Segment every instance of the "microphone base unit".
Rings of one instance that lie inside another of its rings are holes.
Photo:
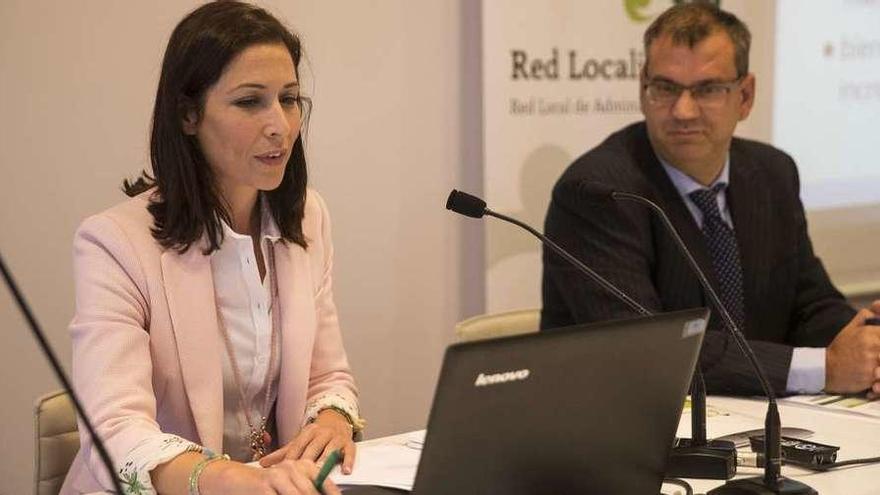
[[[728,481],[725,485],[714,489],[707,492],[707,495],[758,495],[767,494],[798,495],[818,495],[817,491],[811,487],[798,481],[783,477],[779,479],[777,487],[769,487],[765,485],[763,477],[748,478]]]
[[[692,439],[679,439],[670,454],[666,472],[666,477],[728,480],[736,474],[736,448],[733,442],[727,441],[712,440],[701,445],[694,445]]]

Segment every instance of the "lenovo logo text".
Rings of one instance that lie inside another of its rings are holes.
[[[522,381],[528,378],[530,374],[530,369],[520,369],[522,370],[508,371],[500,373],[488,374],[480,373],[476,378],[474,385],[478,387],[493,385],[509,382],[518,381]]]

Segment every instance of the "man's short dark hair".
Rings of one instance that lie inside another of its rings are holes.
[[[644,34],[644,46],[646,58],[646,69],[650,62],[649,51],[650,45],[658,38],[668,35],[676,45],[685,44],[691,48],[713,34],[720,30],[726,33],[732,41],[735,51],[735,66],[737,73],[737,77],[744,77],[748,72],[751,35],[746,25],[734,15],[718,8],[715,4],[704,2],[693,2],[675,5],[663,13],[653,21]]]

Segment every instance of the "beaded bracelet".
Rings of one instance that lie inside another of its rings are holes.
[[[230,456],[226,454],[222,455],[215,454],[214,452],[206,448],[202,450],[205,455],[205,457],[194,466],[189,477],[189,495],[200,495],[199,487],[198,485],[199,479],[204,469],[213,462],[221,460],[230,460]]]
[[[346,421],[352,429],[352,436],[358,433],[364,429],[364,420],[354,420],[348,412],[341,408],[334,405],[330,405],[322,408],[319,412],[326,410],[331,410],[341,415]],[[314,422],[317,418],[317,416],[310,421]]]

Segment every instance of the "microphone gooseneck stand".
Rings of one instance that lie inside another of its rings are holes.
[[[768,408],[765,420],[765,434],[764,451],[765,459],[764,476],[728,481],[725,485],[707,492],[711,495],[758,494],[816,494],[816,490],[801,482],[783,477],[781,473],[781,454],[780,437],[781,423],[775,393],[754,353],[739,329],[713,289],[663,209],[651,200],[639,195],[626,192],[597,190],[590,193],[609,194],[616,201],[632,201],[646,206],[659,216],[667,230],[686,257],[688,263],[698,278],[700,283],[721,315],[724,322],[742,352],[748,359],[768,399]]]
[[[43,353],[49,361],[53,371],[65,390],[70,396],[76,410],[86,427],[90,435],[102,461],[112,480],[113,486],[117,494],[125,493],[118,478],[115,474],[114,465],[103,443],[97,434],[82,405],[77,395],[73,389],[62,367],[35,318],[0,254],[0,270],[6,283],[13,295]]]
[[[485,201],[475,196],[453,189],[447,199],[446,208],[456,213],[473,218],[481,218],[485,215],[493,216],[506,222],[519,226],[530,233],[580,271],[614,295],[633,310],[643,316],[650,316],[652,313],[586,265],[566,251],[553,241],[530,226],[518,220],[493,211],[488,208]]]
[[[691,421],[692,439],[679,439],[670,454],[666,474],[671,477],[715,479],[728,479],[734,476],[736,468],[736,451],[733,443],[724,441],[706,441],[706,396],[705,383],[698,363],[694,370],[691,387]],[[518,220],[490,210],[482,199],[453,189],[447,201],[447,208],[463,215],[475,218],[481,218],[486,214],[521,227],[537,238],[557,254],[627,305],[638,314],[648,316],[653,314],[622,291],[551,240],[530,226]],[[610,190],[601,189],[602,197],[609,197]]]
[[[548,246],[557,254],[576,267],[590,278],[623,302],[633,310],[642,316],[651,316],[655,314],[648,310],[625,293],[573,256],[560,247],[560,246],[530,226],[520,221],[502,214],[495,212],[486,207],[485,214],[519,226],[529,232]]]
[[[706,396],[705,385],[700,367],[696,365],[694,371],[691,390],[692,404],[692,439],[682,439],[671,453],[666,475],[672,477],[706,478],[713,479],[728,479],[734,475],[736,466],[736,453],[734,443],[720,441],[706,442]],[[490,210],[482,199],[453,189],[449,196],[446,207],[454,212],[474,218],[482,218],[485,214],[516,225],[530,233],[589,278],[612,294],[634,311],[643,316],[650,316],[654,314],[551,240],[527,224],[515,219]]]

